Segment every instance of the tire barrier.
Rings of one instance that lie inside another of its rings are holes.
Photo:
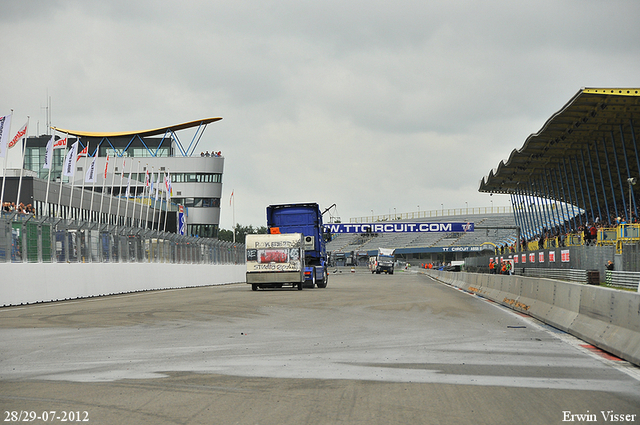
[[[424,270],[423,273],[439,281],[478,295],[531,316],[545,323],[577,337],[597,347],[634,364],[640,366],[640,293],[541,278],[518,276],[481,274],[461,272],[460,273],[431,270]]]

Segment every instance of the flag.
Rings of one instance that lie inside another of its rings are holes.
[[[86,146],[78,153],[76,161],[77,160],[79,160],[81,156],[82,157],[87,157],[88,155],[89,144],[87,142],[87,146]]]
[[[9,138],[10,125],[11,119],[11,115],[10,115],[0,117],[0,157],[5,157],[5,153],[7,149]]]
[[[107,153],[106,161],[105,166],[104,177],[105,181],[107,177],[108,164],[109,162],[109,153]]]
[[[95,183],[96,179],[95,169],[97,156],[97,152],[96,150],[96,155],[94,155],[93,159],[89,167],[85,176],[85,182],[91,183]]]
[[[149,197],[153,196],[152,195],[154,190],[154,184],[153,177],[151,174],[150,181]]]
[[[45,158],[43,168],[46,169],[51,169],[51,163],[52,163],[54,139],[55,137],[56,136],[52,135],[48,143],[47,142]]]
[[[230,197],[230,207],[232,204],[232,200],[234,195],[234,191],[232,191],[232,193]]]
[[[67,143],[68,139],[66,138],[62,139],[59,139],[53,143],[53,149],[64,149],[67,147]]]
[[[167,189],[168,197],[171,198],[172,196],[172,186],[170,174],[169,172],[167,175]]]
[[[17,133],[8,145],[8,148],[11,148],[16,145],[18,141],[26,135],[27,131],[27,123],[25,123],[25,124]]]
[[[126,190],[125,195],[126,198],[129,198],[130,196],[130,191],[131,175],[132,173],[130,172],[128,176],[128,181]]]
[[[76,141],[69,150],[65,159],[63,173],[64,176],[73,177],[75,172],[77,157],[78,141]]]
[[[148,168],[145,173],[145,187],[149,187],[150,183],[150,180]]]
[[[156,186],[155,201],[157,201],[159,197],[159,192],[161,176],[161,173],[158,173],[158,176]]]

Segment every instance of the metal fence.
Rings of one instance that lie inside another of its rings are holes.
[[[523,276],[546,278],[550,279],[568,281],[582,283],[588,283],[588,274],[587,270],[569,269],[529,268],[524,268],[521,272]]]
[[[45,218],[39,219],[30,215],[15,215],[0,218],[0,262],[46,262],[130,262],[141,263],[146,262],[188,264],[244,264],[244,245],[215,239],[201,238],[145,229],[60,219]]]
[[[638,290],[640,279],[640,272],[611,271],[606,271],[606,284],[613,285]]]

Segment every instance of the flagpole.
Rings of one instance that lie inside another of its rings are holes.
[[[58,210],[58,217],[62,218],[61,209],[62,186],[63,181],[64,167],[64,160],[60,175],[60,187],[59,191]],[[67,135],[65,147],[65,155],[62,156],[66,159],[68,148],[67,150],[68,142],[68,133]]]
[[[24,144],[22,143],[21,142],[22,152],[22,157],[20,175],[17,196],[17,200],[16,205],[19,205],[20,202],[21,188],[23,178],[24,162],[26,151],[26,142],[28,139],[27,133],[29,120],[29,116],[28,115],[27,125],[26,123],[24,139],[25,138]]]
[[[4,208],[4,194],[5,190],[6,172],[8,144],[7,142],[6,146],[1,149],[0,153],[2,153],[4,157],[3,169],[3,173],[2,188],[0,194],[0,208]],[[11,109],[11,113],[9,116],[9,128],[6,134],[10,134],[10,130],[13,112],[13,109]],[[0,141],[1,143],[1,138],[5,138],[0,134]],[[3,119],[6,122],[5,116]],[[4,129],[3,131],[2,133],[4,133]]]
[[[233,197],[232,208],[232,216],[233,234],[233,243],[237,242],[236,241],[235,222],[235,196]],[[232,190],[232,195],[234,195],[234,190]]]
[[[145,229],[147,228],[148,224],[148,219],[149,211],[151,203],[151,198],[153,182],[153,175],[154,169],[152,166],[152,171],[150,177],[150,183],[151,185],[149,189],[149,197],[145,219]]]
[[[160,206],[158,222],[158,233],[160,230],[160,224],[162,217],[162,194],[160,194]],[[166,173],[163,177],[163,182],[165,185],[166,188]],[[159,187],[158,188],[159,190]]]
[[[126,205],[125,206],[125,216],[124,226],[127,227],[128,213],[129,202],[130,194],[131,172],[131,168],[130,168],[127,187],[125,194]]]
[[[140,161],[138,161],[137,171],[136,174],[135,184],[134,197],[133,195],[134,201],[132,211],[132,227],[135,227],[135,212],[136,208],[137,192],[138,181],[139,175],[140,165]]]
[[[160,180],[161,174],[159,170],[158,174],[156,186],[156,193],[154,199],[154,206],[153,219],[155,219],[155,212],[159,194],[160,184]],[[159,213],[158,224],[160,220],[160,211]],[[153,228],[153,221],[152,219],[152,230]],[[159,223],[158,225],[158,233],[159,231]]]
[[[96,163],[95,163],[100,145],[100,143],[96,148],[93,158],[92,162],[92,166],[93,170],[92,171],[93,175],[92,176],[93,178],[91,192],[90,204],[89,213],[89,222],[92,222],[92,212],[94,195],[95,183],[97,179],[95,172],[96,172],[95,167]]]
[[[166,227],[168,215],[169,203],[170,195],[169,191],[170,191],[169,187],[170,183],[170,173],[168,172],[167,174],[165,186],[166,193],[165,196],[165,218],[163,228],[163,232],[166,232]]]
[[[144,203],[146,188],[147,188],[148,164],[146,164],[145,169],[145,183],[143,186],[143,190],[141,198],[141,205],[139,217],[139,227],[142,228],[142,216],[144,208],[143,201]]]
[[[89,144],[90,142],[88,140],[86,148],[87,152],[85,156],[84,166],[83,169],[83,173],[81,174],[82,182],[81,194],[80,207],[79,209],[80,213],[80,220],[83,220],[83,204],[85,185],[85,175],[86,171],[85,170],[87,165],[87,161],[89,154]]]
[[[118,199],[116,217],[116,223],[119,224],[119,219],[118,214],[119,216],[119,210],[121,202],[121,189],[124,176],[124,170],[126,162],[124,157],[123,156],[123,161],[121,173],[121,179],[119,183]],[[112,190],[113,192],[113,187]]]
[[[117,162],[118,155],[114,156],[114,170],[112,174],[112,182],[110,192],[111,198],[110,196],[109,207],[107,214],[108,220],[107,219],[107,224],[111,223],[109,217],[111,213],[112,203],[114,196],[113,197],[113,192],[115,181],[115,173]],[[114,154],[116,154],[115,148],[114,150]]]
[[[74,153],[73,144],[71,150],[72,156],[71,160],[73,165],[73,169],[71,170],[71,174],[69,177],[71,181],[71,188],[69,206],[69,219],[73,218],[72,203],[75,181],[75,173],[76,163],[75,159],[77,159],[77,149],[79,142],[79,137],[74,144],[76,148]],[[67,138],[67,144],[69,141],[67,136]],[[77,220],[77,215],[76,218]]]
[[[104,193],[106,189],[106,184],[107,174],[109,155],[107,151],[107,155],[105,163],[105,171],[103,181],[103,187],[101,193],[100,207],[98,221],[99,225],[100,225],[102,221],[102,216],[101,218],[102,213],[103,201],[104,197]]]
[[[47,185],[45,197],[45,208],[47,212],[45,216],[50,217],[50,209],[48,203],[50,183],[50,178],[52,166],[53,158],[53,147],[55,139],[55,129],[53,134],[48,142],[51,144],[51,157],[48,164],[48,170]],[[47,161],[48,152],[44,155],[46,155],[45,162]]]

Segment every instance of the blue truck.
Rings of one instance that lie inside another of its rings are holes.
[[[260,288],[280,288],[286,285],[290,285],[300,290],[304,287],[326,288],[328,281],[328,262],[325,244],[322,214],[317,203],[271,205],[267,207],[267,219],[268,235],[247,235],[246,245],[247,275],[247,283],[252,285],[253,290]]]

